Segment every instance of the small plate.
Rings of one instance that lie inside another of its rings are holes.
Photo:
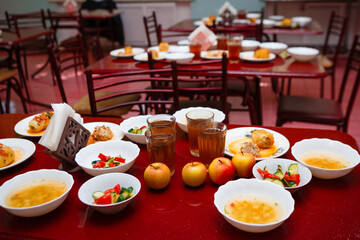
[[[119,48],[121,49],[117,49],[110,52],[110,54],[112,57],[121,58],[127,58],[132,57],[138,54],[145,52],[146,51],[142,48],[134,48],[132,49],[133,53],[132,54],[122,55],[117,54],[120,53],[125,53],[125,49],[123,48]]]
[[[189,50],[189,46],[185,46],[183,45],[179,46],[175,45],[170,45],[169,48],[168,52],[178,53],[183,53],[191,51]],[[167,53],[167,52],[163,52],[159,51],[159,47],[157,46],[153,46],[147,49],[150,50],[155,50],[159,52],[160,53]]]
[[[90,131],[91,134],[94,130],[96,126],[103,126],[101,125],[107,126],[110,128],[114,135],[113,139],[108,141],[116,141],[120,140],[124,137],[124,133],[121,131],[120,126],[119,124],[116,124],[108,122],[92,122],[88,123],[84,123],[83,126]]]
[[[15,132],[20,135],[28,137],[40,137],[44,134],[43,133],[39,134],[30,134],[26,131],[29,129],[29,122],[36,116],[40,115],[42,113],[38,113],[23,119],[16,124],[14,128]]]
[[[269,58],[255,58],[254,55],[254,51],[250,51],[246,52],[241,52],[240,55],[240,59],[245,61],[259,63],[271,61],[275,59],[276,57],[276,55],[272,53],[270,53]]]
[[[187,39],[183,39],[185,40],[180,40],[176,43],[181,46],[186,46],[190,45],[190,41]],[[217,41],[215,40],[212,45],[213,46],[217,46]]]
[[[212,60],[222,59],[222,54],[224,51],[225,50],[212,50],[208,51],[202,51],[201,54],[201,58],[205,59]],[[228,51],[225,51],[226,53],[228,56]]]
[[[12,163],[9,165],[2,168],[0,168],[0,171],[13,167],[23,162],[28,159],[34,154],[36,147],[34,143],[28,140],[19,138],[8,138],[6,139],[0,139],[0,143],[1,143],[16,150],[20,150],[23,156],[22,157],[22,158],[17,161]]]
[[[279,157],[286,153],[289,149],[290,148],[290,144],[287,138],[281,134],[275,131],[269,129],[253,127],[242,127],[240,128],[236,128],[228,130],[226,135],[225,148],[225,154],[226,154],[233,157],[235,155],[229,151],[228,146],[231,142],[235,141],[235,140],[243,138],[247,136],[251,136],[251,132],[254,130],[265,130],[273,134],[274,140],[274,144],[277,148],[278,149],[276,153],[269,157],[263,158],[256,158],[256,160],[260,160],[274,158]]]
[[[147,63],[148,61],[148,53],[146,52],[144,53],[143,53],[133,56],[134,60],[141,62]],[[159,57],[154,60],[164,60],[166,58],[167,54],[168,53],[163,52],[159,52]]]

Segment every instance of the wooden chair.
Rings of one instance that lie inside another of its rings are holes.
[[[156,88],[155,85],[162,83],[161,85],[168,85],[168,83],[172,81],[172,77],[152,77],[156,75],[164,75],[171,76],[173,71],[169,68],[161,69],[147,70],[100,75],[95,75],[90,71],[86,71],[86,75],[88,88],[89,104],[91,108],[91,116],[115,116],[120,117],[126,114],[130,111],[135,111],[141,114],[147,114],[147,110],[151,106],[155,114],[164,113],[163,109],[178,108],[178,106],[174,104],[174,100],[167,99],[163,99],[164,94],[173,94],[174,92],[172,88],[165,89],[161,88]],[[151,84],[153,88],[146,88],[146,86],[150,86]],[[147,95],[151,98],[146,99]],[[78,113],[83,114],[82,112],[77,111]]]
[[[162,25],[158,23],[155,11],[154,10],[150,16],[144,16],[143,19],[146,36],[148,47],[154,46],[159,44],[160,42],[164,41],[169,40],[168,43],[175,43],[178,41],[174,41],[175,38],[180,37],[188,36],[188,33],[180,32],[169,31],[165,29],[162,29]],[[154,37],[151,36],[155,36],[155,42],[151,41]]]
[[[350,53],[342,82],[338,100],[297,96],[281,96],[278,107],[276,125],[281,126],[287,122],[295,121],[335,125],[337,129],[346,132],[348,127],[348,123],[358,90],[360,82],[360,45],[359,36],[355,36]],[[345,113],[342,110],[342,106],[345,93],[345,88],[351,88],[350,98],[347,104]],[[348,81],[349,76],[355,76],[355,81],[353,86],[349,86]]]
[[[19,36],[19,30],[21,28],[28,28],[26,29],[36,28],[47,29],[45,19],[45,15],[43,10],[39,10],[41,11],[21,14],[15,14],[5,11],[5,14],[9,29],[12,29],[16,31]],[[47,45],[53,41],[51,36],[45,36],[47,37],[40,38],[21,44],[20,47],[24,61],[25,76],[28,80],[28,71],[27,60],[26,55],[32,52],[42,52],[46,51]],[[40,68],[36,72],[32,74],[32,78],[42,70],[45,68],[48,63],[48,62]]]
[[[179,63],[173,62],[171,63],[173,71],[173,86],[174,92],[173,96],[175,104],[179,106],[179,109],[191,107],[209,107],[217,109],[225,113],[226,117],[225,122],[229,121],[228,115],[232,105],[227,102],[227,58],[224,53],[221,60],[215,60],[199,62],[185,63]],[[180,83],[199,83],[202,87],[188,87],[184,84],[181,87]],[[189,95],[196,95],[196,97],[192,99],[184,99],[184,96]]]
[[[329,22],[326,33],[323,47],[320,55],[320,59],[321,63],[328,73],[331,79],[331,86],[330,84],[331,94],[330,92],[331,99],[335,99],[335,73],[338,57],[342,49],[343,45],[343,41],[347,28],[348,21],[348,17],[344,17],[336,14],[334,10],[331,14]],[[337,41],[332,57],[329,56],[331,52],[330,50],[329,41],[332,39],[336,39]],[[324,97],[324,82],[325,78],[321,78],[320,86],[320,97]],[[287,94],[290,95],[291,87],[291,78],[288,82]]]
[[[61,76],[63,72],[67,71],[70,69],[74,69],[77,75],[77,68],[81,67],[85,68],[88,64],[88,58],[84,46],[83,41],[80,35],[78,35],[77,38],[71,40],[65,41],[53,47],[49,44],[48,49],[52,70],[62,98],[62,101],[67,103],[66,95]]]
[[[16,94],[20,97],[23,108],[25,113],[28,113],[26,105],[24,96],[23,96],[19,82],[17,78],[16,79],[17,73],[18,75],[17,70],[13,69],[0,69],[0,84],[1,86],[5,86],[5,88],[1,88],[0,92],[6,91],[5,111],[3,110],[1,98],[0,99],[0,113],[9,113],[10,111],[10,106],[11,90],[14,90]]]

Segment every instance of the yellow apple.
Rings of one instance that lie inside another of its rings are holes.
[[[183,167],[182,172],[182,176],[183,182],[187,185],[192,186],[190,187],[195,187],[199,186],[203,184],[206,178],[207,174],[207,170],[204,164],[203,164],[199,162],[190,162],[192,163],[188,163]]]
[[[230,159],[223,157],[220,157],[216,158],[210,163],[209,168],[209,175],[211,180],[215,183],[221,185],[233,179],[235,175],[235,168],[233,163]]]
[[[244,153],[240,152],[240,153],[235,154],[232,159],[233,164],[235,165],[236,173],[238,177],[248,177],[251,175],[253,166],[254,166],[256,162],[255,158],[252,154],[248,153]]]
[[[150,188],[158,190],[165,188],[169,183],[171,178],[171,174],[170,170],[167,165],[163,164],[165,163],[156,162],[149,165],[145,170],[144,175],[144,179],[146,183]]]

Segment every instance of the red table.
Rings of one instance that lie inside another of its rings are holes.
[[[295,200],[295,210],[287,221],[280,227],[270,232],[259,234],[254,234],[243,232],[231,226],[217,210],[213,203],[214,195],[218,187],[207,178],[205,184],[198,188],[191,188],[184,186],[181,177],[181,169],[188,162],[197,158],[190,156],[187,135],[179,129],[176,144],[176,170],[168,187],[161,191],[149,190],[144,181],[143,174],[146,167],[149,163],[148,154],[144,146],[140,146],[141,152],[134,165],[127,173],[135,176],[141,181],[142,189],[138,195],[128,207],[121,212],[113,215],[103,215],[85,206],[77,197],[79,187],[92,176],[82,171],[72,174],[75,181],[74,185],[64,203],[54,211],[46,215],[35,218],[21,218],[12,215],[0,208],[0,239],[107,239],[111,238],[138,239],[283,239],[287,240],[308,239],[354,239],[360,236],[360,205],[358,201],[360,194],[360,166],[356,167],[352,172],[342,178],[331,180],[324,180],[313,178],[310,183],[292,195]],[[290,146],[303,139],[316,137],[337,140],[349,145],[359,151],[356,140],[344,132],[329,130],[303,129],[272,127],[267,127],[282,134],[289,139]],[[0,184],[17,175],[32,170],[57,168],[60,162],[45,154],[45,148],[37,144],[38,138],[30,138],[36,145],[36,151],[33,157],[21,164],[9,169],[0,172]],[[0,138],[18,137],[14,131],[14,125],[20,120],[30,115],[22,114],[8,114],[0,116],[0,123],[2,127]],[[84,122],[104,121],[118,123],[122,120],[115,118],[96,118],[86,117]],[[283,157],[294,159],[289,150]],[[228,128],[241,127],[229,124]]]

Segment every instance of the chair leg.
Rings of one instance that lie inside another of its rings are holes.
[[[263,124],[262,117],[262,110],[261,95],[260,82],[260,78],[258,77],[256,77],[254,78],[255,82],[255,93],[256,91],[255,103],[257,115],[258,120],[258,124],[261,125]]]
[[[321,78],[320,85],[320,97],[323,98],[324,98],[324,78]]]
[[[11,85],[11,87],[20,98],[21,102],[23,107],[24,113],[28,113],[28,111],[26,105],[25,99],[21,90],[20,84],[19,83],[16,78],[13,78],[9,80],[9,81]],[[10,81],[13,80],[13,82]]]
[[[5,113],[3,108],[2,105],[2,101],[0,96],[0,114],[4,114]]]
[[[10,109],[10,102],[11,92],[12,84],[10,78],[7,82],[6,96],[5,109],[6,113],[9,113]]]
[[[277,127],[281,127],[284,123],[281,119],[282,118],[277,117],[276,124]]]
[[[287,93],[287,95],[291,95],[291,84],[292,80],[290,77],[288,80]]]
[[[334,99],[335,99],[335,76],[333,72],[331,75],[331,98]]]
[[[28,80],[29,79],[28,74],[28,70],[27,61],[26,52],[27,51],[23,50],[23,58],[24,64],[25,74],[25,78]]]

